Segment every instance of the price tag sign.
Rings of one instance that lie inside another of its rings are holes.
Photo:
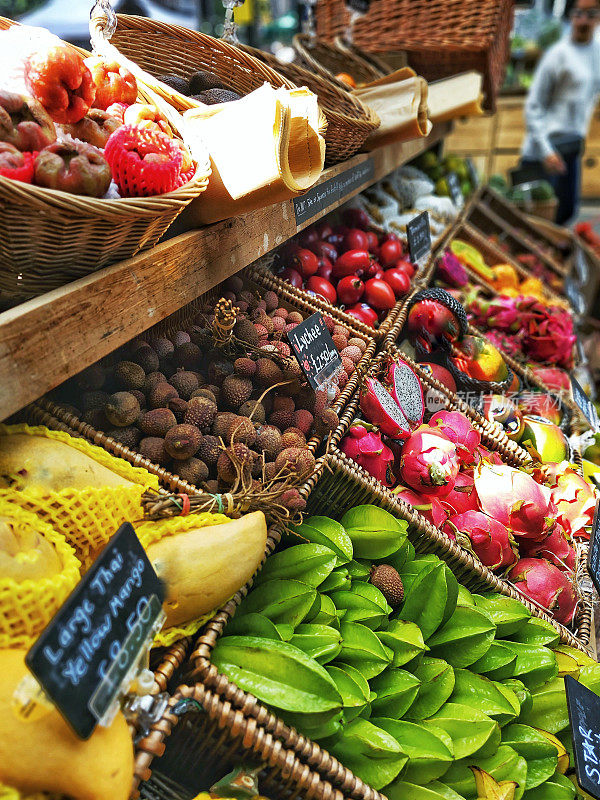
[[[459,179],[455,172],[449,172],[446,177],[446,180],[450,196],[455,206],[457,206],[461,204],[463,200],[463,196]]]
[[[575,282],[571,276],[567,276],[564,281],[564,291],[572,307],[576,314],[582,314],[585,310],[585,301],[580,292]]]
[[[346,0],[345,4],[347,8],[358,13],[362,15],[366,14],[369,10],[370,6],[370,0]]]
[[[587,284],[589,277],[589,267],[587,259],[581,248],[577,245],[574,255],[574,266],[577,277],[577,280],[580,286],[584,286]]]
[[[588,572],[598,592],[600,593],[600,515],[599,511],[600,507],[600,503],[596,506],[590,539],[587,566]]]
[[[586,687],[568,674],[565,678],[565,685],[569,717],[572,736],[577,780],[581,788],[594,798],[600,799],[600,698]]]
[[[471,158],[467,156],[466,160],[466,164],[469,175],[470,181],[474,189],[479,186],[479,176],[477,171]]]
[[[297,227],[318,215],[322,214],[325,210],[334,205],[338,205],[356,194],[359,190],[372,183],[375,177],[374,162],[373,158],[368,159],[315,186],[301,196],[294,199],[294,210]]]
[[[598,424],[598,416],[595,407],[575,377],[571,375],[570,377],[573,397],[575,403],[581,411],[593,430],[597,430]]]
[[[424,211],[407,223],[407,235],[411,262],[415,264],[430,252],[432,247],[431,238],[429,216],[428,212]]]
[[[135,666],[155,627],[161,621],[164,590],[131,524],[126,523],[121,526],[27,654],[25,662],[46,693],[80,738],[87,739],[114,703],[129,672]]]
[[[341,358],[321,314],[316,312],[294,328],[288,335],[288,339],[301,368],[313,389],[318,390],[331,379],[336,372],[342,368]]]

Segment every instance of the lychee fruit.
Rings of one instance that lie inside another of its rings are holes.
[[[202,437],[200,431],[196,426],[188,424],[179,424],[170,429],[165,436],[165,449],[172,458],[179,460],[184,460],[194,456],[199,447]]]
[[[147,436],[164,438],[167,432],[177,424],[176,418],[173,412],[166,408],[158,408],[145,412],[140,418],[138,424],[142,432]]]

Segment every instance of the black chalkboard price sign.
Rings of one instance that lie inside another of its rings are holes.
[[[347,8],[358,13],[362,15],[366,14],[369,10],[370,6],[370,0],[345,0],[345,4]]]
[[[594,798],[600,799],[600,698],[585,686],[568,674],[565,678],[565,685],[569,717],[572,735],[577,780],[581,788]]]
[[[460,182],[456,173],[454,172],[449,172],[446,177],[446,181],[448,186],[449,195],[456,207],[462,202],[463,198]]]
[[[571,276],[567,276],[564,281],[564,291],[571,305],[576,314],[582,314],[585,309],[585,301],[581,294],[577,285]]]
[[[426,210],[414,218],[407,224],[407,235],[411,263],[416,263],[431,251],[431,239],[429,215]]]
[[[587,566],[588,572],[598,592],[600,593],[600,512],[599,514],[600,502],[596,507],[590,538]]]
[[[80,738],[87,739],[117,697],[123,680],[137,661],[149,634],[162,612],[163,588],[132,526],[126,523],[121,526],[27,654],[25,662],[47,694]]]
[[[341,357],[321,314],[316,312],[294,328],[288,335],[289,342],[301,368],[313,389],[318,390],[342,367]]]

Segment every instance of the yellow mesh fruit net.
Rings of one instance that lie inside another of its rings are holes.
[[[136,527],[136,532],[145,550],[152,544],[164,538],[204,527],[222,524],[231,521],[229,517],[219,513],[204,512],[155,522],[145,522]],[[218,608],[206,614],[181,626],[174,626],[161,630],[155,638],[153,646],[169,646],[183,637],[192,636],[208,621],[217,613]]]
[[[6,786],[0,783],[0,800],[65,800],[63,796],[59,795],[42,792],[37,792],[33,794],[23,793],[19,790],[11,787]]]
[[[28,579],[20,582],[8,577],[0,577],[0,648],[28,648],[51,619],[77,584],[80,577],[80,563],[63,536],[38,517],[14,504],[0,499],[0,516],[10,517],[19,526],[32,528],[53,545],[61,563],[61,571],[52,576],[36,580]]]
[[[80,438],[73,437],[65,432],[50,430],[44,427],[21,424],[9,426],[0,425],[0,436],[23,434],[55,440],[74,448],[102,466],[135,485],[127,486],[76,489],[66,488],[58,491],[42,488],[27,488],[19,490],[8,488],[0,490],[0,498],[11,501],[36,514],[64,536],[67,542],[73,546],[85,569],[91,565],[98,550],[102,548],[124,521],[134,522],[142,517],[141,497],[146,488],[159,489],[158,479],[143,468],[134,467],[127,462]],[[16,474],[14,480],[17,484],[22,478]],[[1,476],[10,479],[14,476]]]

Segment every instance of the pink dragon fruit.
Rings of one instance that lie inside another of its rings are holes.
[[[581,475],[563,462],[557,467],[561,474],[557,472],[551,484],[551,499],[557,509],[557,520],[563,527],[569,536],[589,538],[589,533],[585,531],[585,527],[592,525],[596,503],[596,497],[594,491]]]
[[[386,487],[391,488],[396,483],[392,468],[394,457],[391,449],[382,441],[381,436],[372,426],[359,423],[351,426],[347,434],[340,443],[340,448],[344,454],[353,460]]]
[[[521,350],[518,337],[499,330],[491,329],[486,331],[486,337],[495,347],[507,355],[515,357],[520,354]]]
[[[575,569],[575,561],[576,555],[574,550],[569,543],[568,538],[563,527],[557,522],[547,536],[542,540],[538,542],[534,542],[523,540],[521,546],[524,555],[528,557],[534,557],[546,559],[563,571],[565,570],[572,571]]]
[[[574,332],[572,315],[564,308],[553,305],[547,305],[532,298],[525,298],[519,309],[521,316],[522,346],[523,352],[534,361],[556,365],[570,370],[573,365],[573,348],[576,341],[576,336]]]
[[[410,506],[434,526],[439,528],[444,523],[448,516],[448,512],[443,508],[442,503],[437,497],[428,496],[421,494],[399,484],[391,491],[401,500]]]
[[[376,378],[368,377],[361,389],[359,402],[361,410],[369,422],[379,427],[382,433],[395,439],[405,439],[410,435],[411,426],[398,404],[382,384]]]
[[[391,395],[414,430],[422,423],[424,414],[424,402],[422,386],[418,377],[408,364],[399,358],[390,364],[386,378],[386,383],[390,390]]]
[[[445,496],[441,502],[443,508],[447,510],[449,516],[454,516],[471,511],[479,511],[479,503],[477,493],[475,489],[473,476],[467,473],[460,471],[456,477],[455,484],[452,490]]]
[[[489,515],[510,529],[516,537],[539,541],[547,535],[549,528],[549,500],[544,489],[527,473],[503,464],[497,465],[483,462],[474,471],[474,481],[482,510]]]
[[[460,465],[455,445],[442,434],[424,425],[411,434],[403,446],[400,469],[400,474],[403,482],[411,488],[428,496],[441,497],[446,495],[453,489]]]
[[[471,465],[475,463],[475,454],[481,442],[481,434],[475,430],[467,417],[462,412],[441,410],[435,413],[429,421],[429,425],[440,432],[456,445],[457,454],[462,465]]]
[[[564,370],[557,367],[541,367],[535,364],[527,364],[537,378],[549,389],[560,394],[570,395],[571,391],[571,384],[569,376]]]
[[[451,287],[460,288],[467,285],[469,281],[468,275],[464,267],[457,257],[447,248],[441,257],[437,259],[436,268],[436,277]]]
[[[479,297],[474,302],[469,305],[468,311],[473,315],[475,324],[507,332],[513,333],[519,330],[520,324],[520,313],[516,302],[516,298],[501,295],[488,302]]]
[[[572,584],[567,575],[546,559],[524,558],[517,562],[511,570],[508,577],[523,594],[550,612],[558,622],[567,625],[572,622],[577,602],[577,598]]]
[[[501,570],[514,564],[518,560],[517,551],[513,537],[507,528],[499,522],[480,511],[469,511],[449,518],[442,529],[445,533],[448,530],[454,534],[458,543],[467,549],[472,550],[485,566],[493,570]]]
[[[476,456],[479,461],[487,462],[493,464],[498,465],[502,465],[504,463],[498,453],[491,451],[486,447],[484,445],[480,445],[477,449]]]

